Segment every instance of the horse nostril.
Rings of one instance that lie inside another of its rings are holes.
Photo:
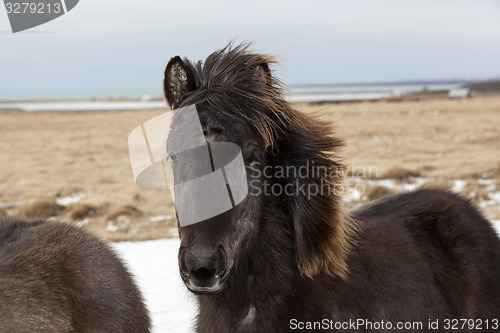
[[[218,277],[225,269],[225,255],[220,251],[218,250],[212,253],[195,253],[188,251],[183,252],[181,258],[181,269],[193,278],[200,281],[206,281]]]

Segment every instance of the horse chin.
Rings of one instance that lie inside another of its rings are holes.
[[[194,283],[190,280],[186,280],[188,281],[184,281],[185,284],[188,289],[189,290],[193,293],[197,295],[210,295],[219,293],[223,288],[224,284],[225,283],[219,280],[212,284],[207,286],[199,286]]]
[[[224,287],[229,274],[227,268],[222,274],[213,278],[209,281],[197,281],[190,276],[181,272],[181,277],[188,290],[197,295],[207,295],[216,294],[222,291]]]

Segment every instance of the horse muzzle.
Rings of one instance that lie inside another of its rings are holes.
[[[227,258],[226,252],[221,245],[216,251],[210,251],[204,250],[200,251],[190,250],[182,247],[179,251],[179,264],[181,277],[189,290],[197,294],[209,294],[219,292],[223,285],[228,275]]]

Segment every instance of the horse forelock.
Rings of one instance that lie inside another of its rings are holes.
[[[180,106],[205,102],[215,109],[233,118],[246,120],[262,136],[267,148],[274,148],[277,137],[283,132],[285,127],[300,121],[295,112],[286,101],[284,97],[286,86],[281,80],[273,75],[269,65],[279,64],[276,57],[269,55],[256,53],[250,49],[250,43],[242,44],[235,46],[231,43],[224,48],[213,53],[203,62],[192,63],[187,59],[183,60],[189,66],[194,76],[196,89],[187,93]]]

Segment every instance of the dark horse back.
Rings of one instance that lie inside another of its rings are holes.
[[[14,219],[0,219],[0,332],[89,332],[150,332],[150,320],[141,295],[132,278],[122,262],[106,243],[79,228],[64,223],[41,221],[26,221]]]
[[[369,238],[370,244],[366,250],[370,251],[375,239],[400,239],[399,248],[393,249],[398,252],[384,253],[389,257],[398,256],[402,253],[418,251],[412,262],[397,261],[395,270],[412,271],[407,265],[416,265],[420,275],[430,277],[435,283],[437,290],[419,290],[418,277],[405,276],[414,286],[415,292],[437,293],[428,297],[441,301],[443,306],[435,309],[446,308],[450,310],[434,313],[437,319],[463,318],[472,319],[477,318],[492,319],[500,317],[500,241],[490,222],[486,220],[468,200],[446,191],[426,189],[387,197],[371,203],[352,213],[353,217],[360,221],[360,225],[363,231],[361,239]]]

